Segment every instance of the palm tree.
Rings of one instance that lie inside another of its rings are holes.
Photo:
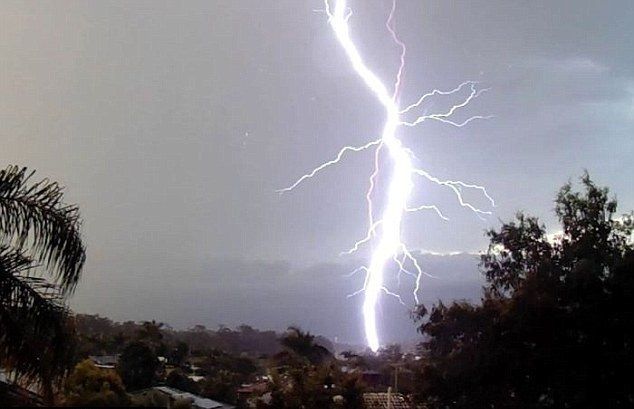
[[[73,292],[80,277],[85,258],[85,249],[80,236],[80,219],[77,206],[63,204],[63,187],[47,179],[31,182],[34,172],[14,165],[0,171],[0,366],[12,372],[18,379],[29,383],[38,382],[48,399],[52,398],[53,385],[60,383],[64,375],[70,370],[73,350],[74,331],[64,300]]]

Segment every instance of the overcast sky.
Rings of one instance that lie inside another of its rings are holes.
[[[249,323],[261,327],[281,328],[291,323],[347,341],[360,342],[362,331],[356,321],[358,301],[345,299],[360,282],[340,277],[360,260],[338,256],[364,233],[366,181],[372,167],[372,153],[359,153],[284,196],[274,192],[325,160],[332,158],[342,145],[363,143],[378,137],[384,117],[381,108],[354,74],[329,29],[319,0],[171,1],[1,1],[0,11],[0,163],[26,165],[67,186],[67,199],[81,206],[88,257],[83,280],[72,302],[76,310],[107,315],[117,319],[159,319],[177,326]],[[624,211],[634,208],[634,138],[634,5],[633,1],[555,0],[533,1],[488,0],[440,1],[399,0],[395,24],[409,51],[401,100],[403,106],[433,88],[450,89],[465,80],[477,80],[490,89],[464,113],[496,116],[458,130],[436,122],[399,133],[425,168],[439,177],[482,183],[497,201],[494,215],[483,221],[459,206],[450,194],[424,182],[416,188],[416,197],[437,203],[451,219],[448,223],[426,213],[406,216],[405,237],[411,248],[437,252],[474,252],[487,248],[483,232],[522,209],[538,216],[554,230],[553,199],[558,187],[587,168],[597,182],[610,187]],[[398,64],[398,51],[383,26],[391,4],[390,0],[353,1],[352,33],[369,65],[390,84]],[[469,269],[462,260],[437,259],[438,282],[427,285],[424,302],[442,298],[477,296],[479,277],[474,259]],[[386,320],[407,311],[385,300]],[[400,340],[408,320],[385,337]],[[463,281],[441,276],[457,265]],[[441,98],[428,108],[443,108]]]

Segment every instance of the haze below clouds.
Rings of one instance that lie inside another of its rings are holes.
[[[67,186],[67,198],[81,206],[88,259],[82,282],[72,302],[74,309],[124,319],[158,319],[179,327],[200,323],[208,325],[248,323],[262,328],[282,328],[291,323],[349,342],[362,342],[362,331],[358,321],[359,298],[345,298],[361,283],[343,276],[368,256],[365,251],[352,258],[338,256],[364,234],[366,181],[373,165],[370,152],[351,157],[287,195],[274,192],[334,155],[343,145],[362,144],[378,136],[383,119],[381,109],[351,71],[326,22],[321,1],[243,0],[230,2],[6,1],[0,2],[0,163],[27,165]],[[453,2],[400,0],[395,24],[408,49],[402,105],[433,88],[450,89],[465,80],[476,80],[489,88],[464,114],[493,114],[496,118],[457,129],[434,122],[399,134],[427,170],[440,177],[484,184],[497,201],[494,215],[482,221],[461,207],[449,193],[423,182],[417,189],[414,200],[437,203],[451,220],[445,223],[430,212],[407,216],[404,236],[411,248],[440,252],[474,252],[487,248],[483,232],[522,209],[538,216],[554,231],[553,199],[558,187],[587,168],[597,183],[611,187],[623,211],[634,208],[634,193],[631,188],[634,120],[634,4],[629,0],[598,2],[588,0],[528,1],[489,0]],[[398,52],[383,25],[391,4],[388,0],[353,1],[352,32],[369,64],[390,84],[398,63]],[[439,278],[423,280],[422,302],[456,298],[477,299],[482,281],[472,257],[426,257],[426,270]],[[416,335],[406,309],[392,299],[384,299],[382,324],[386,339],[401,340]],[[449,102],[440,98],[427,108],[441,108]],[[403,279],[403,295],[408,295],[412,284]]]

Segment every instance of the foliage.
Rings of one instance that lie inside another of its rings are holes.
[[[281,379],[280,375],[276,370],[272,370],[270,375],[272,379],[270,392],[271,394],[271,399],[269,405],[267,405],[260,403],[258,407],[266,408],[268,407],[273,408],[285,409],[285,404],[284,391],[285,389]]]
[[[53,386],[60,384],[63,377],[72,367],[73,336],[74,330],[64,303],[65,297],[73,291],[79,279],[85,259],[85,249],[80,236],[80,221],[78,207],[63,203],[63,187],[46,179],[32,183],[33,172],[12,165],[0,171],[0,364],[8,368],[28,382],[38,381],[48,400],[52,400]]]
[[[158,391],[154,390],[147,390],[142,392],[144,393],[133,395],[131,397],[131,406],[136,407],[166,408],[168,407],[169,403],[169,398],[164,394]]]
[[[75,366],[73,371],[66,380],[65,385],[65,403],[69,406],[124,406],[128,404],[129,400],[120,377],[113,370],[104,370],[97,367],[89,360],[84,360]]]
[[[236,401],[235,391],[240,384],[241,383],[237,374],[234,373],[227,370],[219,370],[214,374],[206,378],[202,386],[202,396],[221,401],[233,403]]]
[[[151,321],[144,321],[141,325],[137,332],[137,339],[145,342],[150,345],[157,346],[162,342],[163,336],[161,330],[165,325],[154,320],[153,320]]]
[[[244,324],[234,330],[227,328],[221,328],[216,331],[210,330],[201,325],[182,331],[177,331],[155,321],[147,321],[136,323],[131,321],[123,322],[114,322],[107,318],[96,315],[77,314],[75,320],[81,341],[79,356],[111,354],[121,353],[124,346],[129,342],[135,340],[142,340],[151,345],[168,359],[169,363],[178,366],[184,364],[186,359],[190,354],[203,355],[214,349],[222,350],[232,354],[246,354],[252,357],[272,354],[281,350],[277,334],[273,331],[260,331]]]
[[[298,328],[291,326],[288,329],[286,334],[282,337],[280,341],[283,346],[297,355],[306,359],[312,364],[320,364],[333,357],[332,356],[331,352],[326,348],[316,342],[315,337],[309,332],[305,332]]]
[[[169,373],[165,380],[166,385],[183,391],[192,393],[197,394],[199,393],[199,387],[197,383],[190,379],[180,370],[176,369]]]
[[[235,373],[244,377],[247,377],[256,372],[257,368],[254,362],[251,358],[244,356],[238,356],[216,349],[215,349],[206,354],[204,361],[201,364],[203,371],[208,374],[214,374],[219,371],[223,370]]]
[[[5,240],[10,240],[14,248],[28,250],[31,257],[46,266],[48,270],[64,292],[72,291],[77,283],[85,260],[85,250],[79,233],[80,223],[78,206],[63,204],[63,188],[56,182],[52,182],[46,179],[31,184],[30,181],[35,172],[13,166],[0,171],[0,232]]]
[[[302,367],[290,368],[277,379],[278,384],[276,389],[281,392],[281,400],[283,403],[283,408],[290,409],[325,409],[333,406],[333,397],[340,394],[341,390],[341,373],[337,371],[335,367],[328,365],[316,366],[309,365]]]
[[[156,378],[159,365],[157,357],[151,348],[144,343],[139,341],[135,341],[128,344],[124,349],[119,359],[117,370],[121,377],[128,391],[138,390],[152,386]]]
[[[350,375],[348,376],[344,376],[341,382],[341,395],[344,399],[346,409],[363,409],[363,394],[365,387],[359,377],[354,375]]]
[[[544,226],[535,218],[519,214],[516,220],[488,233],[491,243],[487,254],[483,255],[481,265],[488,281],[481,305],[456,302],[448,306],[439,303],[429,311],[421,306],[416,315],[422,320],[419,330],[429,338],[423,344],[426,360],[421,370],[417,393],[418,402],[430,408],[572,408],[595,407],[625,408],[634,405],[634,389],[626,382],[634,366],[631,329],[634,325],[634,313],[631,300],[634,296],[634,252],[631,241],[633,228],[631,215],[616,219],[616,201],[609,199],[607,189],[596,187],[587,174],[582,177],[584,192],[575,192],[569,183],[557,195],[555,211],[563,227],[559,239],[549,240]]]
[[[191,409],[192,407],[192,401],[188,399],[178,399],[174,401],[175,402],[171,405],[171,409]]]
[[[168,355],[168,359],[170,364],[178,366],[182,365],[185,361],[189,353],[189,346],[186,342],[178,341],[174,347],[169,351]]]
[[[241,384],[251,382],[258,369],[255,362],[250,358],[246,356],[239,356],[217,349],[213,349],[207,353],[200,362],[201,371],[200,372],[206,376],[201,388],[201,393],[203,396],[222,401],[234,403],[238,400],[235,391],[239,388]]]
[[[201,325],[196,325],[195,327],[177,334],[178,339],[190,345],[191,352],[204,352],[210,349],[220,349],[232,354],[241,354],[245,353],[253,356],[266,355],[270,355],[280,351],[280,347],[277,335],[274,331],[260,331],[247,325],[241,325],[237,328],[233,330],[225,327],[221,327],[215,331],[208,329]]]

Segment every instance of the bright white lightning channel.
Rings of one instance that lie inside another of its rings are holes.
[[[376,310],[381,292],[396,297],[403,303],[400,296],[387,288],[384,283],[384,272],[392,262],[398,269],[398,278],[402,273],[413,277],[415,281],[414,299],[417,304],[421,277],[424,273],[416,258],[409,251],[401,239],[402,220],[405,213],[426,210],[433,210],[443,219],[447,219],[436,205],[422,205],[412,206],[408,203],[414,184],[413,178],[420,176],[440,186],[448,188],[456,197],[460,205],[474,212],[479,216],[491,213],[473,206],[462,197],[462,189],[477,189],[495,206],[494,202],[484,187],[459,181],[442,180],[415,166],[413,153],[396,137],[396,130],[401,126],[413,127],[429,120],[439,121],[459,128],[474,120],[491,118],[488,116],[473,116],[461,121],[452,120],[453,115],[487,90],[477,88],[477,82],[468,81],[449,91],[434,90],[420,97],[418,101],[402,109],[398,106],[397,99],[402,81],[406,49],[394,30],[392,24],[396,4],[394,0],[386,25],[394,41],[401,48],[400,61],[392,94],[377,76],[365,63],[350,36],[348,21],[352,14],[345,0],[337,0],[332,7],[328,0],[324,0],[325,10],[329,24],[355,72],[385,109],[386,121],[380,138],[361,146],[347,146],[341,149],[335,158],[322,164],[300,178],[287,188],[279,189],[280,193],[290,191],[306,180],[311,178],[324,169],[339,162],[346,153],[363,151],[373,148],[375,152],[375,167],[370,179],[370,184],[366,197],[368,205],[368,230],[366,236],[357,242],[347,253],[352,253],[365,243],[372,241],[373,245],[370,263],[354,271],[366,273],[364,287],[352,295],[364,293],[363,311],[365,334],[368,346],[374,351],[378,350],[380,343],[377,328]],[[385,204],[379,219],[375,221],[372,201],[376,177],[379,173],[379,159],[382,149],[386,149],[392,164],[391,178],[388,184]],[[461,93],[465,88],[469,90],[466,97],[445,112],[420,115],[409,121],[402,120],[403,115],[413,111],[430,98]]]

